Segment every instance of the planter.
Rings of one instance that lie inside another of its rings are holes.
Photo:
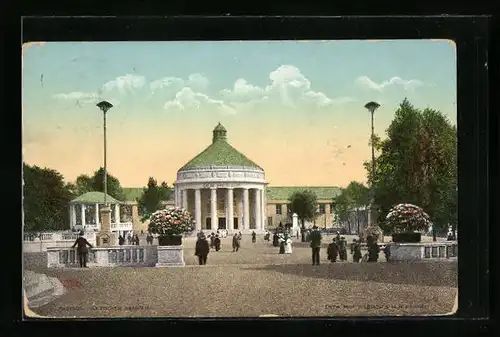
[[[171,236],[162,236],[158,237],[158,245],[161,246],[181,246],[182,244],[182,236],[180,235],[173,235]]]
[[[403,233],[396,233],[392,234],[392,241],[396,243],[417,243],[421,242],[421,233],[417,232],[405,232]]]

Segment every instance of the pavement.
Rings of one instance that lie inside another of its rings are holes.
[[[197,260],[194,254],[194,239],[183,239],[186,268],[133,268],[129,267],[74,269],[49,269],[43,265],[29,265],[31,269],[59,279],[66,289],[66,293],[47,304],[31,309],[38,315],[49,317],[199,317],[233,317],[269,315],[287,316],[432,315],[449,313],[453,308],[457,292],[457,262],[386,263],[382,253],[379,263],[329,263],[326,259],[326,249],[321,250],[321,265],[312,267],[310,247],[296,242],[292,254],[278,254],[278,248],[258,237],[257,243],[251,243],[250,237],[244,237],[240,251],[232,253],[231,238],[223,239],[221,252],[210,251],[207,266],[197,266]]]

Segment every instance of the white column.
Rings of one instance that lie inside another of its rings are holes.
[[[227,214],[227,222],[228,226],[227,230],[231,233],[234,229],[234,225],[233,198],[233,189],[228,187],[227,192],[227,204],[226,208]]]
[[[99,229],[100,225],[99,227],[100,220],[99,222],[99,203],[96,203],[95,206],[95,221],[96,225]]]
[[[86,223],[85,216],[85,208],[86,208],[84,204],[82,204],[81,207],[81,214],[82,226],[84,227]]]
[[[196,189],[195,192],[195,220],[196,232],[201,231],[202,226],[201,221],[201,191],[200,189]]]
[[[267,203],[265,191],[265,186],[261,191],[261,210],[262,214],[261,221],[261,230],[264,231],[265,226],[266,228],[267,218],[267,211],[266,213],[267,207]]]
[[[182,208],[187,209],[188,207],[188,191],[187,189],[183,189],[182,192]]]
[[[120,204],[116,204],[115,207],[115,221],[118,225],[120,222]]]
[[[260,225],[257,229],[262,232],[264,228],[265,218],[263,213],[264,197],[263,189],[259,189],[258,192],[259,199],[258,197],[259,203],[259,219]]]
[[[212,231],[216,231],[218,229],[217,212],[217,190],[216,188],[212,188],[211,191],[211,229]]]
[[[249,190],[246,188],[244,188],[243,191],[243,222],[242,229],[244,230],[248,230],[249,228]]]
[[[255,220],[254,227],[255,229],[253,230],[258,230],[260,226],[259,216],[260,210],[261,212],[259,205],[259,190],[257,189],[253,189],[254,199],[253,215]]]
[[[71,224],[72,226],[76,225],[76,206],[75,204],[71,204]]]
[[[176,184],[174,186],[174,198],[175,206],[178,207],[179,207],[178,189],[178,188]]]

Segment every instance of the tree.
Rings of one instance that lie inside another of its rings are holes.
[[[317,198],[316,194],[310,190],[295,191],[289,198],[289,204],[292,212],[297,214],[298,218],[301,222],[302,226],[301,227],[304,231],[305,227],[305,221],[312,221],[316,218]],[[302,242],[305,242],[305,233],[306,232],[302,231]]]
[[[140,214],[143,216],[141,220],[144,221],[148,219],[152,213],[162,208],[162,201],[168,200],[173,192],[166,182],[162,182],[162,184],[158,187],[157,181],[151,176],[148,181],[147,187],[143,189],[143,192],[141,196],[138,200]]]
[[[370,191],[364,184],[354,181],[352,181],[341,193],[338,197],[334,198],[334,208],[336,216],[338,222],[346,222],[348,226],[348,232],[351,232],[351,216],[354,212],[356,221],[358,225],[358,234],[360,230],[359,225],[359,209],[367,206],[370,201]]]
[[[51,169],[23,164],[23,178],[24,182],[23,193],[24,225],[25,231],[33,231],[60,230],[69,228],[69,203],[74,197],[68,185],[64,183],[62,175],[58,172]]]
[[[102,167],[96,170],[92,176],[90,176],[83,174],[77,177],[75,187],[78,196],[87,192],[94,191],[104,192],[104,170]],[[107,171],[107,191],[109,195],[118,200],[123,201],[125,200],[125,195],[118,179],[111,175]]]
[[[457,202],[457,178],[456,129],[441,112],[431,109],[419,110],[412,106],[406,98],[400,105],[391,124],[386,132],[387,138],[375,144],[379,153],[376,159],[375,178],[371,173],[371,164],[367,162],[365,166],[368,172],[369,180],[374,182],[375,200],[382,219],[393,206],[400,203],[408,203],[420,206],[431,218],[433,225],[433,234],[435,240],[436,233],[447,227],[448,223],[456,224],[457,214],[456,206]]]

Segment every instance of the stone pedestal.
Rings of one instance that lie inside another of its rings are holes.
[[[154,266],[159,267],[184,267],[185,265],[183,254],[183,245],[179,246],[157,246],[158,256],[158,263]]]
[[[438,260],[443,261],[447,260],[456,261],[457,257],[457,241],[447,241],[445,242],[431,242],[409,243],[390,243],[390,261],[402,261],[406,262],[425,261],[434,261]]]
[[[117,246],[117,237],[116,233],[112,233],[110,229],[111,223],[111,209],[107,206],[100,209],[101,217],[100,230],[96,236],[96,242],[98,247],[102,247]]]

